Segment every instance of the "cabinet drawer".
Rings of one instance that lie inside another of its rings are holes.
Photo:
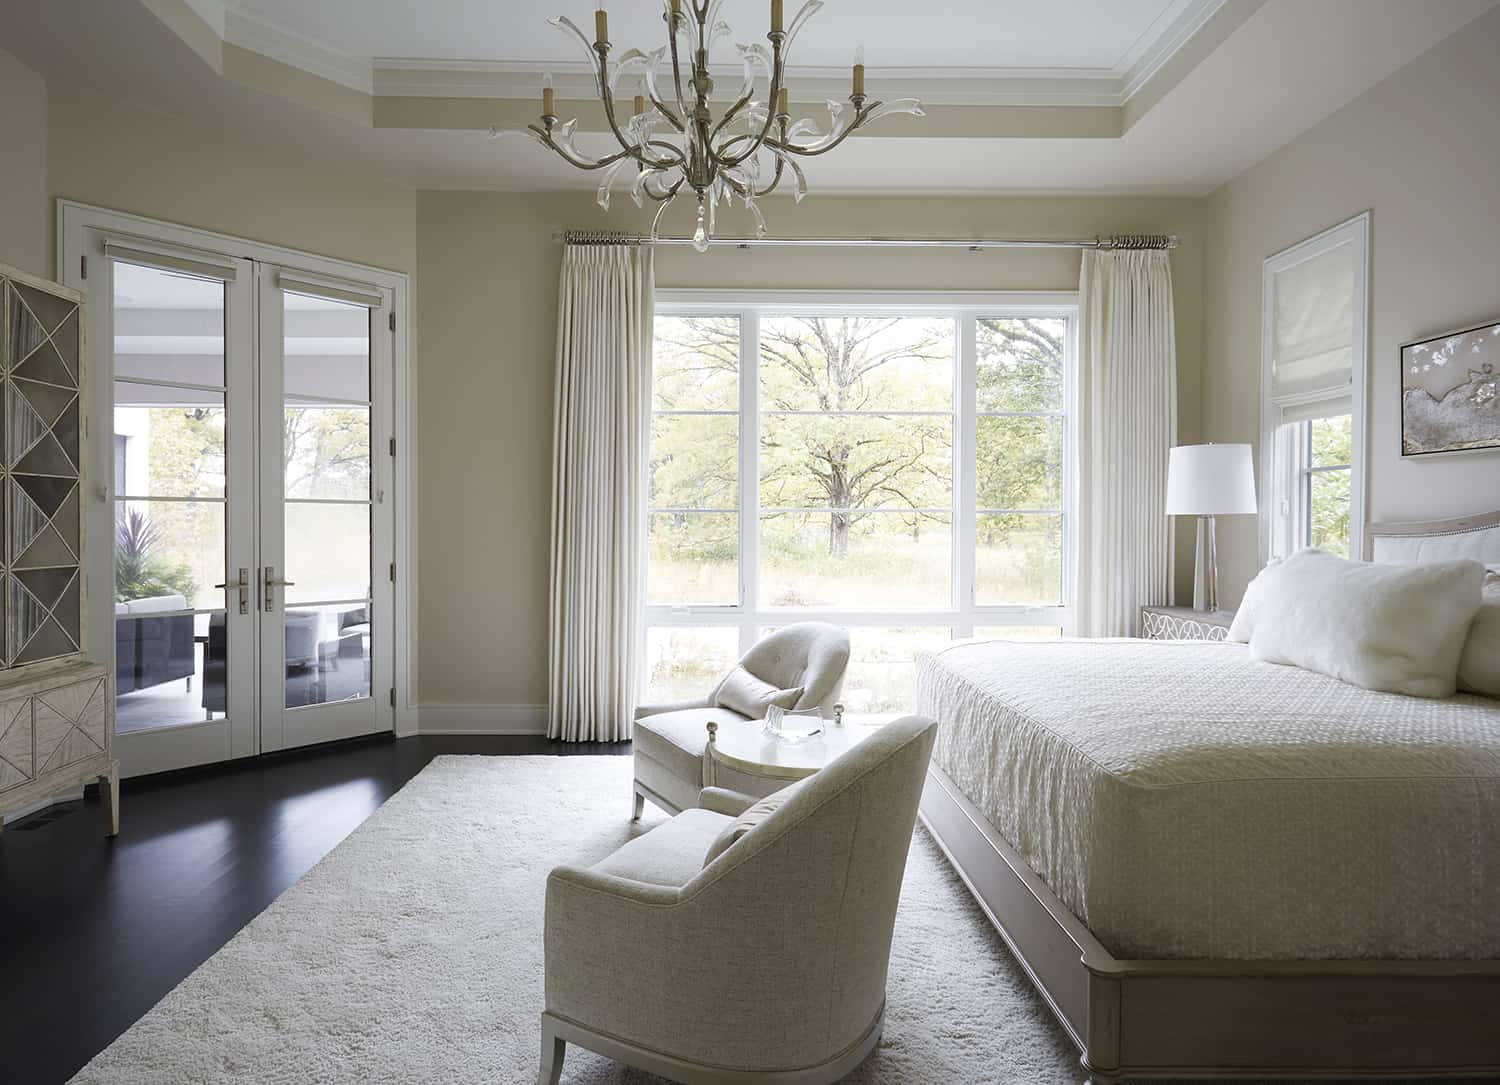
[[[109,687],[103,675],[91,674],[83,678],[40,687],[27,695],[0,700],[0,793],[43,776],[108,751],[109,741]]]

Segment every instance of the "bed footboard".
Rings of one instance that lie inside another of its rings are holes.
[[[1500,961],[1238,961],[1116,960],[1056,896],[941,770],[932,766],[921,803],[921,819],[1080,1050],[1083,1067],[1097,1085],[1134,1078],[1345,1078],[1490,1077],[1500,1075]]]

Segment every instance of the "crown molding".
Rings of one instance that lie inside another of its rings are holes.
[[[198,4],[218,4],[224,7],[224,19],[221,37],[225,42],[365,94],[374,94],[374,69],[371,62],[328,47],[311,39],[254,17],[235,7],[223,6],[223,0],[188,0],[196,9]]]
[[[247,13],[230,0],[183,0],[222,41],[368,95],[398,97],[529,99],[535,96],[542,72],[553,72],[560,96],[566,100],[594,98],[592,72],[582,62],[479,61],[397,57],[361,59]],[[868,85],[872,97],[917,97],[932,105],[1123,107],[1230,0],[1172,0],[1110,68],[958,68],[888,67],[870,71]],[[788,70],[795,97],[803,100],[842,99],[847,95],[848,69],[794,65]],[[737,86],[742,69],[730,65],[715,69],[716,79]]]
[[[1129,63],[1122,80],[1120,105],[1124,105],[1154,77],[1173,56],[1186,45],[1229,0],[1193,0],[1183,5],[1162,32],[1156,35]]]
[[[916,97],[931,105],[1051,105],[1116,107],[1121,103],[1117,78],[1110,73],[1073,69],[948,69],[888,67],[870,71],[866,87],[871,98]],[[530,100],[538,95],[542,74],[551,73],[561,100],[595,99],[594,76],[584,63],[436,61],[416,58],[377,58],[372,85],[377,96]],[[845,68],[790,66],[787,80],[798,101],[843,100],[849,92],[849,71]],[[739,86],[743,69],[717,65],[712,73],[721,86]]]
[[[186,6],[198,16],[222,41],[225,37],[228,6],[228,0],[185,0]]]

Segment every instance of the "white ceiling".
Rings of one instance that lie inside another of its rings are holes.
[[[974,105],[949,115],[851,140],[837,152],[807,163],[814,199],[829,193],[1108,194],[1203,195],[1296,137],[1495,5],[1493,0],[1229,0],[1230,5],[1254,11],[1210,48],[1185,51],[1196,63],[1169,65],[1172,85],[1121,134],[1080,138],[1029,138],[985,128],[1009,111]],[[277,86],[244,84],[219,75],[138,0],[48,0],[47,4],[0,4],[0,38],[5,48],[64,88],[84,87],[191,118],[209,128],[294,149],[312,159],[375,171],[393,183],[422,189],[589,190],[599,178],[571,169],[522,136],[487,141],[484,127],[522,123],[504,100],[472,103],[462,124],[426,124],[418,112],[407,127],[383,127],[307,106]],[[379,45],[383,14],[404,6],[393,0],[242,0],[292,11],[363,10],[367,45]],[[586,21],[590,0],[493,0],[493,8],[546,38],[545,16],[564,3]],[[1086,7],[1096,16],[1116,13],[1111,0],[993,0],[996,10],[1025,13],[1019,24]],[[893,10],[893,0],[831,0],[806,32],[809,42],[823,33],[819,22],[838,10]],[[954,50],[968,48],[966,28],[937,21],[932,35]],[[431,0],[431,9],[487,8],[477,0]],[[948,9],[978,10],[982,0],[945,0]],[[766,0],[727,0],[755,11]],[[660,0],[610,0],[622,8]],[[921,21],[922,5],[911,3],[909,20]]]
[[[956,0],[830,0],[798,36],[793,58],[799,66],[832,67],[848,64],[856,45],[864,43],[871,68],[1014,70],[1074,75],[1122,75],[1140,62],[1185,13],[1218,7],[1222,0]],[[385,58],[513,63],[527,67],[580,60],[579,50],[546,22],[551,15],[566,15],[592,35],[594,0],[317,0],[194,0],[194,6],[213,21],[224,17],[226,36],[255,35],[257,27],[358,62]],[[653,48],[664,40],[661,0],[607,0],[612,40],[621,48]],[[769,25],[767,0],[725,0],[722,15],[734,28],[736,41],[761,41]],[[787,0],[788,25],[800,4]]]

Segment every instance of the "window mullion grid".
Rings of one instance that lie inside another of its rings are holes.
[[[977,316],[971,312],[961,312],[958,317],[958,360],[955,395],[956,406],[953,463],[956,477],[952,479],[953,498],[957,505],[956,530],[952,531],[953,563],[952,585],[956,614],[955,633],[960,637],[973,636],[975,603],[977,478],[976,473],[977,429],[976,414],[977,392]]]
[[[739,437],[739,582],[740,648],[742,656],[752,646],[758,634],[759,582],[759,381],[760,327],[759,312],[752,308],[741,312],[740,330]]]

